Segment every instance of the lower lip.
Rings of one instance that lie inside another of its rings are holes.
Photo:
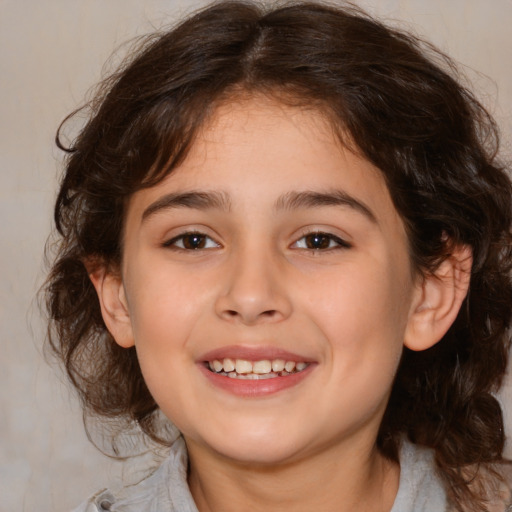
[[[206,368],[201,362],[198,366],[210,383],[232,394],[243,397],[262,397],[272,395],[297,385],[309,376],[316,365],[312,362],[302,371],[285,376],[281,376],[265,379],[248,380],[232,378],[215,373]]]

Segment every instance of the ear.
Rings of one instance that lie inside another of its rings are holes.
[[[416,351],[426,350],[436,344],[446,333],[455,320],[468,291],[469,287],[472,263],[472,251],[468,246],[463,245],[455,247],[450,256],[442,262],[433,274],[427,274],[419,280],[415,291],[404,339],[404,343],[407,348]]]
[[[100,267],[89,272],[89,277],[96,290],[99,300],[103,319],[108,330],[115,340],[121,347],[128,348],[135,345],[134,340],[130,316],[123,283],[120,275],[116,272],[111,272],[104,267]]]

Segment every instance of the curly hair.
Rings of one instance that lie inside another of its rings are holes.
[[[251,3],[235,1],[212,4],[168,31],[149,36],[119,70],[104,81],[95,99],[88,106],[89,121],[69,147],[63,146],[60,127],[56,143],[69,155],[55,206],[55,221],[60,240],[45,290],[50,321],[48,343],[63,362],[87,412],[111,419],[122,418],[137,423],[148,436],[165,443],[158,429],[158,407],[145,385],[134,349],[122,349],[113,340],[103,322],[98,300],[83,262],[92,260],[115,269],[122,259],[122,231],[127,201],[135,191],[157,184],[184,160],[198,130],[218,104],[238,91],[261,92],[293,104],[311,105],[325,113],[345,145],[351,143],[383,173],[395,207],[406,227],[412,264],[419,273],[432,273],[456,245],[470,245],[473,255],[470,289],[456,320],[439,344],[423,352],[404,351],[377,441],[382,454],[396,461],[401,436],[435,451],[437,465],[458,508],[472,502],[472,510],[485,510],[482,495],[470,488],[467,468],[483,467],[492,472],[493,464],[502,461],[504,432],[501,408],[493,396],[505,375],[510,339],[507,333],[511,316],[511,184],[504,167],[497,162],[498,134],[494,120],[461,82],[454,64],[442,53],[416,37],[385,26],[353,6],[341,8],[325,4],[297,2],[270,9]]]

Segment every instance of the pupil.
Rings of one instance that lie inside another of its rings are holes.
[[[320,234],[313,234],[307,236],[306,240],[308,248],[313,249],[323,249],[328,248],[329,244],[329,239],[326,235]]]
[[[205,243],[205,238],[203,235],[197,234],[192,234],[186,236],[183,241],[184,247],[188,249],[200,249],[204,247]]]

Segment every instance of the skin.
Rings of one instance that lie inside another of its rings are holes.
[[[464,294],[453,290],[463,274],[453,261],[441,266],[437,279],[420,279],[411,268],[404,225],[393,205],[381,173],[366,160],[342,147],[319,112],[286,107],[265,98],[249,98],[221,106],[202,130],[183,164],[155,187],[137,192],[130,200],[126,217],[121,275],[100,271],[90,276],[99,293],[105,320],[116,341],[125,348],[135,345],[146,383],[163,412],[184,434],[190,457],[189,486],[200,511],[263,510],[390,511],[398,487],[399,467],[382,457],[374,445],[404,344],[421,350],[437,342],[453,320]],[[295,386],[269,395],[241,397],[213,385],[198,367],[206,352],[231,346],[287,350],[312,363],[311,372]],[[223,203],[176,205],[168,198],[191,191],[221,195]],[[344,195],[341,204],[286,203],[291,193],[333,194]]]

